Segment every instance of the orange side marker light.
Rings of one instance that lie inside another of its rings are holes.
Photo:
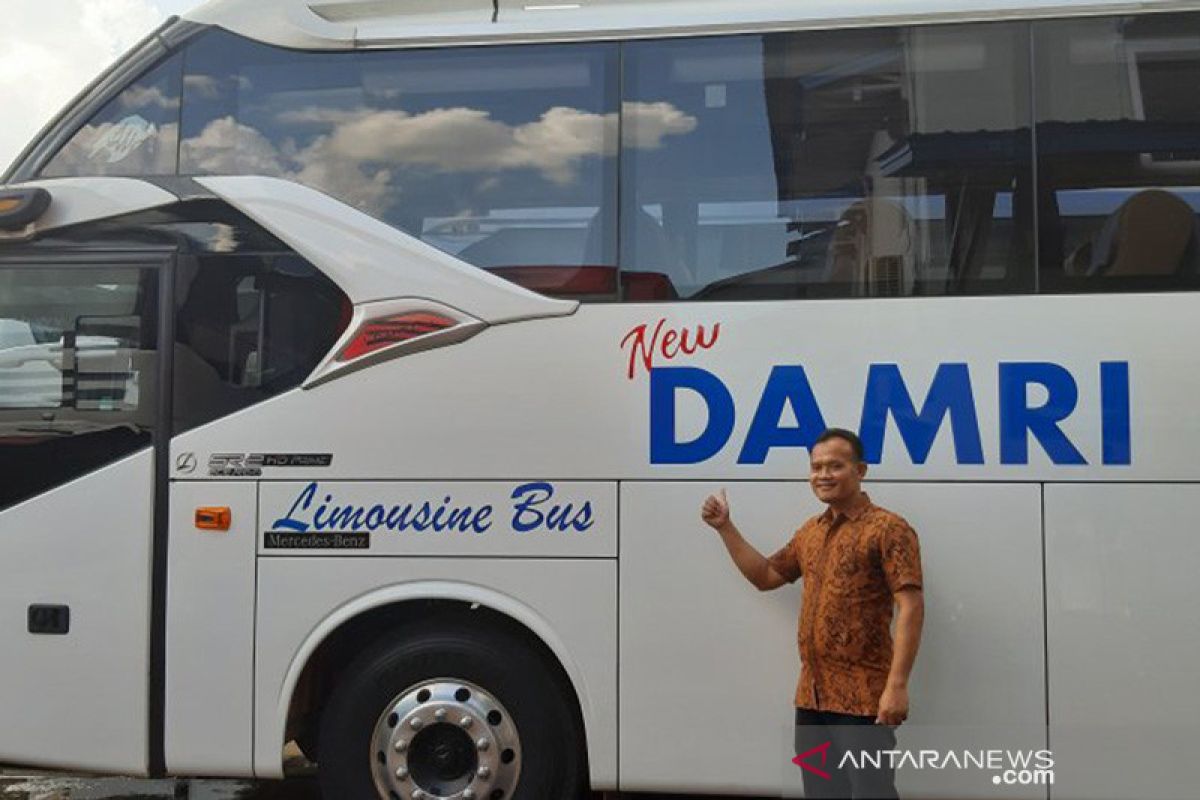
[[[201,507],[196,509],[195,516],[195,527],[201,530],[228,531],[231,526],[231,510],[227,507]]]

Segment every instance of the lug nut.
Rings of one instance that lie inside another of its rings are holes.
[[[398,739],[394,744],[394,750],[399,753],[405,752],[407,748],[407,742],[402,739]]]
[[[461,796],[463,800],[475,800],[475,793],[472,789],[468,788],[463,791]]]
[[[447,713],[444,708],[439,708],[435,713],[435,717],[439,722],[443,721],[446,717]]]
[[[420,717],[413,717],[410,722],[410,725],[414,730],[422,728],[423,722]]]
[[[480,765],[477,770],[477,776],[481,779],[485,780],[489,778],[491,773],[489,767],[486,765]]]
[[[490,744],[488,738],[481,738],[476,741],[476,746],[479,751],[487,751]]]
[[[473,723],[472,718],[468,716],[464,716],[460,721],[460,727],[467,729],[471,727]]]
[[[395,774],[398,779],[402,780],[406,780],[408,776],[409,772],[407,768],[402,766],[396,770]]]

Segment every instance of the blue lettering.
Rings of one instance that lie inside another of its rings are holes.
[[[1128,362],[1102,362],[1100,366],[1101,386],[1102,462],[1107,465],[1131,465],[1130,384]]]
[[[546,513],[545,522],[547,528],[552,530],[556,528],[559,530],[565,530],[571,522],[566,518],[571,509],[569,505],[565,507],[558,506],[554,506]]]
[[[386,517],[385,509],[380,505],[375,505],[370,508],[366,515],[364,523],[367,529],[372,531],[376,530],[383,525]]]
[[[471,524],[471,514],[473,509],[467,505],[466,507],[458,508],[451,510],[447,518],[446,527],[451,530],[457,529],[460,532],[469,532]]]
[[[517,533],[524,533],[534,530],[542,524],[544,518],[542,512],[535,508],[550,498],[553,494],[553,488],[549,483],[539,482],[524,484],[515,488],[511,495],[511,499],[518,501],[514,507],[512,526]]]
[[[456,530],[463,533],[472,532],[479,534],[487,532],[491,525],[492,507],[486,505],[476,509],[470,506],[454,507],[452,497],[446,495],[436,510],[429,500],[417,506],[412,503],[387,507],[379,503],[369,507],[349,505],[343,506],[333,505],[333,495],[326,494],[313,515],[311,524],[296,518],[300,512],[307,511],[314,501],[318,487],[316,481],[306,485],[294,501],[287,515],[275,521],[271,529],[304,532],[311,530],[359,530],[364,528],[372,531],[384,528],[401,532],[408,530],[442,532]]]
[[[319,531],[327,526],[324,516],[328,509],[328,505],[332,502],[332,495],[326,494],[323,502],[316,510],[313,517],[313,521],[314,527]]]
[[[403,506],[395,505],[389,509],[386,520],[386,525],[388,529],[399,531],[403,530],[408,526],[407,517],[412,508],[411,504]]]
[[[892,363],[869,364],[859,426],[867,462],[882,462],[890,417],[913,464],[925,464],[948,419],[956,464],[981,465],[986,462],[969,364],[953,362],[938,364],[923,401],[910,394],[899,365]],[[650,456],[652,464],[696,464],[710,459],[726,448],[736,423],[736,402],[719,376],[698,367],[656,367],[650,370]],[[1029,464],[1029,441],[1034,439],[1055,465],[1083,465],[1088,462],[1061,426],[1077,407],[1080,391],[1070,370],[1052,362],[1008,362],[999,364],[998,384],[1000,464]],[[773,366],[747,429],[736,463],[755,465],[764,464],[773,448],[809,448],[826,424],[803,365]],[[1130,364],[1126,361],[1100,362],[1100,455],[1104,465],[1129,465],[1132,461]],[[708,414],[700,434],[689,441],[680,441],[677,426],[678,389],[698,394]],[[1031,407],[1029,397],[1031,385],[1046,393],[1044,403]]]
[[[572,520],[570,524],[579,532],[583,532],[591,528],[594,524],[593,511],[590,501],[585,501],[582,507]]]
[[[298,510],[306,511],[310,506],[317,490],[318,484],[311,481],[299,494],[285,517],[275,520],[271,527],[275,530],[287,530],[299,532],[308,532],[310,525],[293,518]]]
[[[695,464],[711,458],[725,445],[733,431],[735,416],[734,400],[728,389],[714,374],[696,367],[655,367],[650,370],[650,460],[652,464]],[[708,410],[708,421],[700,436],[689,442],[678,442],[676,438],[676,392],[679,388],[696,392],[704,401]]]
[[[341,507],[334,506],[325,527],[337,530],[345,530],[356,531],[362,528],[362,518],[365,511],[360,507],[347,506]]]
[[[1059,365],[1046,362],[1000,363],[999,368],[1000,449],[1002,464],[1028,464],[1028,433],[1033,434],[1055,465],[1086,465],[1086,460],[1057,424],[1072,413],[1076,406],[1078,398],[1077,384],[1069,371]],[[1044,405],[1034,408],[1028,406],[1027,389],[1030,384],[1039,384],[1045,388],[1048,396]]]
[[[914,465],[925,463],[944,419],[949,413],[957,464],[984,464],[981,438],[968,367],[966,363],[945,363],[938,366],[921,412],[917,412],[897,364],[872,364],[869,369],[860,427],[866,461],[878,464],[882,459],[887,417],[890,411]]]
[[[738,464],[762,464],[773,447],[794,447],[809,448],[826,426],[803,366],[774,366],[768,379],[738,459]],[[790,405],[798,422],[796,427],[780,427],[780,420],[786,405]]]
[[[411,527],[416,530],[423,532],[430,526],[431,511],[430,504],[426,500],[418,509],[411,521]]]
[[[573,504],[553,504],[544,512],[537,506],[544,506],[554,495],[554,489],[551,484],[544,482],[524,484],[515,488],[510,497],[515,501],[512,525],[516,533],[527,533],[539,528],[551,531],[563,532],[572,529],[582,533],[594,525],[592,505],[589,500],[576,512]]]
[[[581,532],[591,527],[591,509],[590,502],[585,502],[584,506],[576,513],[571,503],[563,506],[553,506],[546,514],[546,527],[551,530],[565,531],[572,528]]]
[[[451,498],[447,495],[443,500],[443,504],[433,514],[432,526],[435,531],[442,531],[449,527],[444,523],[443,519],[446,511],[446,507],[450,504]]]

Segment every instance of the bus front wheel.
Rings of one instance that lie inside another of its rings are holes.
[[[489,626],[458,622],[449,626],[425,623],[370,646],[350,664],[336,685],[321,720],[318,769],[323,797],[351,800],[537,800],[580,797],[586,781],[580,733],[560,678],[540,654],[515,637]]]

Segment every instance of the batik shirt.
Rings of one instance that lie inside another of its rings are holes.
[[[917,534],[902,517],[876,506],[864,492],[845,513],[834,513],[831,508],[805,522],[786,545],[768,558],[773,569],[790,583],[804,577],[798,632],[798,640],[802,666],[795,697],[796,707],[864,716],[877,714],[879,701],[887,681],[894,649],[890,629],[893,615],[894,593],[906,587],[922,588],[922,572]]]

